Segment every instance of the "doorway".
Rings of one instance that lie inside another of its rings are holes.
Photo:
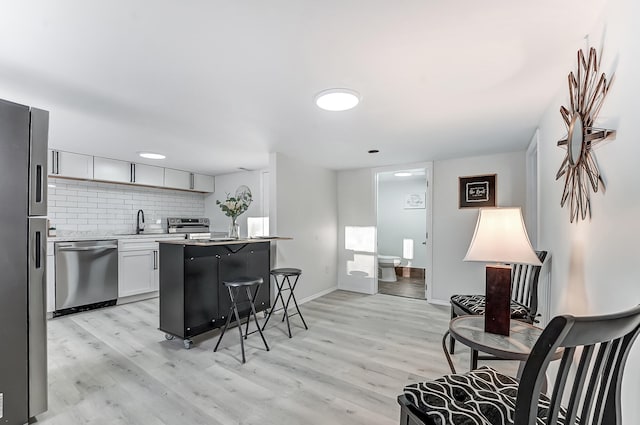
[[[430,167],[420,166],[409,167],[386,170],[381,170],[376,173],[377,273],[377,293],[421,299],[427,299],[429,291],[428,281],[431,259],[431,245],[428,228],[430,221],[431,198],[429,188]]]

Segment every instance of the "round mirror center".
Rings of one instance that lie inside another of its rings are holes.
[[[572,165],[578,164],[582,150],[584,138],[583,122],[579,114],[575,114],[573,118],[569,129],[568,136],[568,147],[567,145],[569,163]]]

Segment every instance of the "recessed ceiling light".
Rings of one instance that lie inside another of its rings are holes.
[[[408,177],[414,175],[410,172],[397,172],[393,174],[395,175],[393,176],[400,177]]]
[[[315,100],[317,106],[324,110],[331,111],[345,111],[354,108],[360,102],[360,95],[356,91],[342,88],[331,89],[325,90],[317,94]]]
[[[167,158],[166,157],[166,156],[161,154],[149,152],[138,152],[139,156],[148,159],[153,159],[158,160]]]

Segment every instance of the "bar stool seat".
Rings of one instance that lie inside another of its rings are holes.
[[[270,350],[257,319],[254,301],[263,282],[263,278],[247,276],[248,277],[240,277],[230,280],[223,281],[224,286],[228,289],[231,301],[231,305],[226,321],[216,345],[213,351],[216,352],[228,326],[229,326],[233,312],[239,330],[242,355],[242,363],[246,362],[244,346],[244,340],[247,339],[249,323],[251,319],[251,315],[253,315],[258,331],[264,343],[266,350]],[[250,305],[251,310],[247,319],[246,331],[243,333],[237,306],[238,300],[237,300],[242,288],[245,288]],[[251,287],[257,286],[257,288],[253,296],[251,294]]]
[[[294,294],[295,287],[302,272],[301,269],[295,268],[278,268],[270,270],[270,275],[273,277],[277,287],[277,294],[273,305],[269,312],[267,317],[263,325],[262,330],[264,330],[276,307],[279,298],[280,299],[284,312],[282,321],[286,320],[289,338],[292,338],[291,328],[290,326],[289,317],[299,315],[306,330],[308,330],[308,327],[301,313]],[[288,307],[291,300],[293,300],[297,313],[289,315],[288,312]],[[282,294],[286,290],[290,291],[286,303]],[[290,278],[295,277],[293,284],[291,283]],[[277,280],[280,276],[281,280]],[[286,282],[287,287],[284,286]]]

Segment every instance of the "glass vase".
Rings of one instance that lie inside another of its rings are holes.
[[[240,228],[238,223],[234,220],[232,220],[229,230],[228,237],[231,238],[235,239],[239,239],[240,233]]]

